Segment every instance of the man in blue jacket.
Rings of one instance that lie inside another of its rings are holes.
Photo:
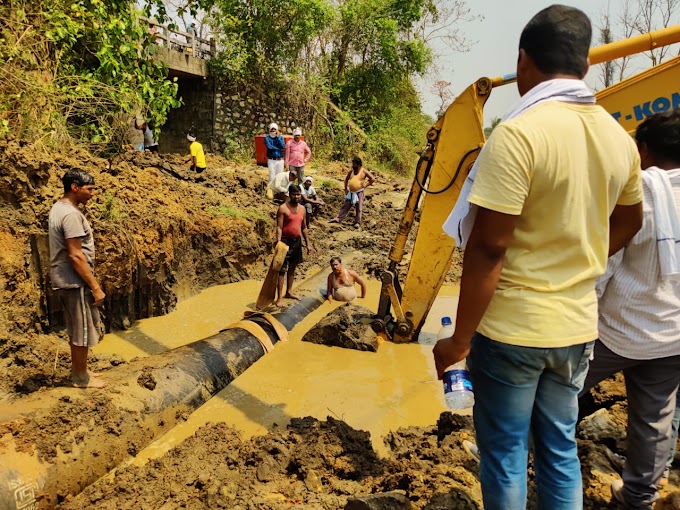
[[[284,168],[285,142],[284,138],[279,134],[278,125],[272,122],[269,126],[269,135],[265,139],[267,151],[269,178],[269,182],[271,182],[277,174],[283,172]]]

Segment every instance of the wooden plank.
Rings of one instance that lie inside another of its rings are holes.
[[[276,246],[273,258],[269,269],[258,297],[255,305],[256,309],[262,309],[268,306],[274,302],[276,298],[276,294],[279,272],[283,264],[289,248],[284,242],[278,242]]]

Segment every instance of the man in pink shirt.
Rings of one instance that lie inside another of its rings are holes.
[[[293,132],[293,139],[286,144],[285,155],[285,167],[288,169],[297,171],[298,178],[301,185],[304,181],[304,166],[311,156],[311,151],[306,142],[300,139],[302,132],[300,128],[296,128]]]

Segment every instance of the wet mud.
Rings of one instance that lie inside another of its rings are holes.
[[[286,429],[245,440],[236,430],[221,424],[208,424],[161,458],[152,460],[143,467],[133,466],[117,470],[114,475],[89,487],[79,496],[70,498],[58,508],[66,509],[87,508],[117,509],[150,508],[235,509],[320,509],[359,508],[468,510],[483,509],[477,462],[462,449],[462,441],[474,439],[472,418],[444,412],[434,426],[401,428],[388,434],[384,440],[387,450],[385,457],[376,454],[367,432],[353,429],[339,419],[293,418]],[[588,510],[618,509],[617,503],[611,501],[610,483],[617,475],[605,457],[605,446],[600,442],[578,439],[584,483],[584,508]],[[674,469],[671,484],[661,492],[662,501],[657,508],[677,510],[679,476]],[[534,472],[529,466],[529,509],[537,509]]]
[[[373,318],[374,312],[364,307],[352,303],[348,303],[337,308],[327,315],[303,336],[302,341],[318,344],[375,352],[381,343],[369,326]]]
[[[471,434],[471,419],[445,413],[437,426],[429,429],[403,429],[390,434],[386,440],[391,454],[386,458],[379,457],[373,449],[368,432],[353,429],[344,422],[331,417],[323,421],[312,418],[294,418],[285,430],[244,441],[236,431],[222,425],[208,425],[160,459],[151,461],[146,467],[131,467],[118,471],[112,480],[102,480],[60,506],[65,509],[86,508],[118,509],[149,508],[187,508],[276,509],[343,508],[350,499],[372,494],[399,491],[417,508],[438,508],[433,503],[444,498],[460,500],[461,504],[452,508],[481,508],[479,483],[465,465],[474,470],[474,462],[464,457],[460,442]]]

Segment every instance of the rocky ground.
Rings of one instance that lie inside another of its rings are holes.
[[[66,383],[68,364],[63,333],[58,330],[59,314],[52,310],[47,278],[48,268],[46,222],[50,206],[61,194],[60,175],[73,165],[93,172],[101,191],[87,208],[97,243],[97,270],[106,293],[105,320],[107,329],[127,328],[134,320],[171,311],[176,302],[209,286],[263,276],[274,239],[275,206],[264,197],[266,173],[252,165],[236,165],[215,156],[208,156],[208,169],[201,180],[189,172],[178,156],[129,153],[107,161],[82,153],[47,155],[7,138],[0,141],[0,401],[7,405],[43,388]],[[287,429],[245,441],[223,425],[206,426],[166,455],[142,468],[128,467],[86,489],[82,495],[64,500],[62,508],[182,508],[289,509],[386,508],[467,509],[482,508],[477,466],[460,447],[463,440],[473,436],[470,419],[444,413],[436,426],[395,431],[386,438],[390,455],[379,458],[365,432],[354,430],[339,420],[295,419]],[[378,182],[367,194],[365,223],[362,230],[320,222],[310,230],[316,250],[300,267],[300,276],[326,266],[331,255],[358,250],[364,255],[354,269],[374,277],[385,267],[387,252],[395,234],[410,181],[378,173]],[[625,452],[625,396],[620,378],[598,385],[584,414],[596,416],[583,421],[579,431],[586,509],[613,509],[609,485],[616,475],[604,455],[605,448]],[[14,424],[35,431],[35,445],[46,459],[64,447],[45,432],[54,425],[69,429],[69,421],[80,415],[112,421],[111,434],[126,417],[107,415],[106,395],[101,402],[77,397],[64,403],[54,423]],[[326,221],[340,207],[346,165],[327,164],[309,167],[322,198],[327,202]],[[662,508],[677,508],[678,471],[674,469]],[[93,359],[93,368],[103,370],[125,362],[115,356]],[[458,256],[447,278],[455,282],[461,266]],[[15,429],[1,429],[0,434],[15,434]],[[530,499],[534,487],[530,469]]]

